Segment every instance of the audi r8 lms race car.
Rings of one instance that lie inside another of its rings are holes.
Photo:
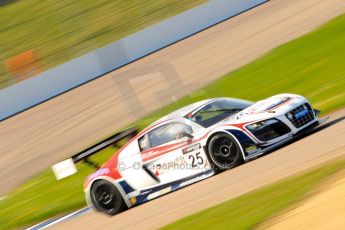
[[[113,215],[131,207],[204,179],[220,172],[234,167],[244,162],[257,157],[295,138],[303,132],[313,128],[321,123],[317,116],[318,111],[314,110],[308,101],[302,96],[290,94],[280,94],[255,103],[239,99],[225,98],[217,98],[205,100],[189,105],[169,114],[155,122],[135,136],[118,151],[97,171],[88,177],[84,187],[87,203],[96,210],[102,212]]]

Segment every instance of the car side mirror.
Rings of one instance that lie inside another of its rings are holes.
[[[195,137],[190,133],[188,133],[184,131],[180,133],[181,137],[187,137],[188,139],[192,139]]]

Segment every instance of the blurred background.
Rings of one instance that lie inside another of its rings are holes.
[[[0,89],[4,88],[24,80],[53,67],[80,56],[124,37],[202,3],[207,0],[157,0],[153,1],[141,0],[64,0],[60,1],[50,0],[0,0]]]

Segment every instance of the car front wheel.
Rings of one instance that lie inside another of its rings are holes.
[[[243,163],[243,159],[240,148],[234,138],[228,134],[224,133],[220,133],[211,137],[208,144],[207,148],[209,157],[214,168],[216,172],[223,171],[234,167],[242,163]]]

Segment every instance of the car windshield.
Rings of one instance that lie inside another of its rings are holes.
[[[228,117],[233,115],[250,106],[253,103],[242,100],[228,99],[220,99],[212,102],[208,104],[195,113],[191,115],[186,115],[189,119],[206,128],[215,124]]]

